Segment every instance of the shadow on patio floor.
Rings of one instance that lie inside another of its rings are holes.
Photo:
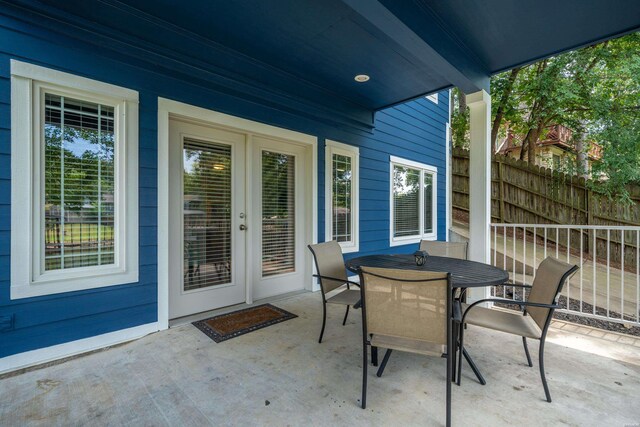
[[[369,371],[368,409],[359,408],[361,377],[361,327],[359,311],[352,312],[346,326],[341,326],[342,308],[330,306],[324,343],[316,343],[322,315],[319,294],[304,293],[273,303],[296,314],[297,318],[217,344],[190,324],[157,333],[123,346],[0,380],[0,425],[78,425],[82,424],[141,425],[438,425],[444,424],[444,360],[395,352],[382,378],[376,378],[374,369]],[[629,356],[637,355],[640,348],[631,343],[615,342],[626,351],[602,351],[606,358],[572,344],[581,338],[572,331],[555,328],[549,338],[545,360],[553,403],[546,403],[537,367],[527,367],[519,338],[470,327],[466,335],[469,350],[488,381],[486,386],[479,386],[468,366],[464,366],[462,386],[453,388],[453,425],[622,425],[640,423],[640,407],[635,403],[640,391],[640,369]],[[590,335],[589,348],[610,348],[611,341]],[[531,342],[532,355],[536,355],[537,343]]]

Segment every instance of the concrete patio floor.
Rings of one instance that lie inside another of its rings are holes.
[[[345,327],[341,326],[342,307],[330,306],[325,342],[317,344],[321,315],[320,294],[303,293],[273,303],[296,314],[297,318],[217,344],[190,324],[184,324],[125,345],[0,380],[0,426],[32,425],[271,425],[275,426],[330,425],[438,425],[444,424],[445,359],[398,353],[394,354],[382,378],[376,378],[374,368],[369,371],[368,409],[359,408],[361,380],[361,327],[359,310],[352,313]],[[453,386],[453,425],[606,425],[619,426],[640,424],[640,340],[558,322],[550,333],[546,352],[547,376],[554,402],[546,403],[537,367],[526,367],[520,338],[472,327],[467,330],[468,349],[488,381],[483,387],[474,380],[470,369],[465,364],[462,387]],[[537,365],[537,343],[530,343],[532,354]]]

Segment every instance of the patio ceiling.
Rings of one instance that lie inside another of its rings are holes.
[[[515,2],[511,0],[417,0],[406,2],[387,0],[247,0],[239,1],[185,0],[179,3],[172,0],[103,0],[99,2],[46,0],[38,1],[19,0],[14,2],[23,18],[26,11],[41,26],[43,15],[53,18],[50,28],[107,49],[128,53],[138,60],[207,82],[255,99],[267,100],[276,106],[314,113],[320,118],[338,114],[354,125],[371,126],[375,110],[456,85],[468,92],[487,90],[491,74],[564,51],[640,29],[640,9],[636,0],[593,0],[586,3],[580,0],[532,0]],[[355,83],[356,74],[368,74],[372,79],[366,83]]]

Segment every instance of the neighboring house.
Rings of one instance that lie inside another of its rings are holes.
[[[347,256],[387,252],[413,253],[421,239],[447,239],[447,178],[449,98],[448,90],[381,110],[369,124],[337,111],[314,112],[291,101],[288,109],[276,107],[272,99],[241,96],[231,87],[217,86],[186,75],[180,66],[135,60],[136,50],[98,48],[81,37],[64,36],[65,24],[38,15],[32,19],[10,18],[21,12],[1,5],[4,15],[0,27],[0,105],[3,112],[0,133],[0,304],[0,371],[108,345],[166,328],[170,319],[314,287],[308,244],[338,238]]]
[[[576,148],[576,144],[573,140],[573,133],[571,129],[561,125],[554,125],[547,128],[543,134],[543,138],[536,142],[536,165],[554,170],[558,170],[567,171],[571,165],[576,165],[576,160],[578,156],[578,152]],[[513,158],[520,159],[522,140],[508,131],[508,135],[496,151],[497,153],[507,155]],[[598,161],[602,156],[602,147],[594,142],[585,142],[588,146],[584,169],[587,175],[590,175],[593,162]]]

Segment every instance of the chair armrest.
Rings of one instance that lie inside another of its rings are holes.
[[[530,285],[513,284],[509,283],[503,283],[503,284],[499,286],[510,287],[515,287],[519,288],[532,289],[532,286]],[[460,299],[464,295],[469,288],[462,288],[460,294]]]
[[[360,287],[360,284],[356,282],[351,281],[338,278],[337,278],[326,276],[315,274],[312,275],[312,276],[317,278],[331,280],[344,283],[355,285],[359,287]]]
[[[467,307],[462,317],[462,322],[463,324],[468,312],[477,305],[481,303],[488,302],[495,302],[507,304],[518,305],[522,307],[526,307],[528,306],[533,307],[537,307],[553,309],[559,308],[559,305],[555,304],[548,304],[531,302],[505,299],[501,298],[485,298],[477,301]]]
[[[530,285],[521,284],[509,283],[504,283],[500,286],[510,287],[514,287],[531,289],[533,287]]]

